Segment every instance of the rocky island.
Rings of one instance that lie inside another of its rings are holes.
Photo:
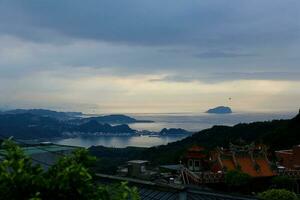
[[[221,106],[217,107],[210,109],[207,111],[206,112],[206,113],[213,114],[228,114],[232,113],[232,109],[229,107],[224,106]]]

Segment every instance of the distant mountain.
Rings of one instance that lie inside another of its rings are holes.
[[[22,113],[18,114],[0,114],[0,137],[8,137],[12,136],[18,139],[48,139],[58,137],[62,137],[67,135],[68,132],[70,136],[75,136],[78,131],[81,135],[93,133],[100,133],[123,134],[132,134],[136,132],[127,125],[120,125],[112,126],[108,124],[101,124],[96,121],[92,120],[85,123],[79,124],[73,124],[68,121],[61,120],[51,117],[45,117],[40,115],[36,115],[29,113]]]
[[[146,120],[138,120],[134,118],[124,115],[118,114],[114,114],[116,115],[110,115],[94,117],[86,118],[85,118],[81,120],[85,122],[90,121],[96,121],[100,123],[117,124],[122,124],[139,123],[150,123],[154,121]]]
[[[207,111],[206,112],[206,113],[215,114],[228,114],[232,113],[232,111],[230,107],[221,106],[214,108],[210,109]]]
[[[67,120],[82,115],[82,113],[80,112],[59,112],[50,110],[42,109],[14,109],[16,110],[12,110],[1,112],[0,113],[1,114],[31,114],[46,117],[50,117],[55,118],[61,120]]]
[[[171,128],[169,129],[165,128],[161,130],[160,133],[162,135],[184,135],[191,134],[191,132],[189,132],[183,129],[179,128]]]
[[[64,124],[57,120],[53,118],[40,116],[27,113],[23,113],[19,114],[0,114],[0,135],[7,137],[13,136],[16,138],[25,139],[48,138],[52,138],[61,136],[61,133],[64,128]]]
[[[82,124],[75,128],[75,130],[80,132],[99,133],[135,133],[135,130],[131,129],[128,125],[120,125],[112,126],[108,124],[101,124],[94,120],[89,121],[89,122]]]

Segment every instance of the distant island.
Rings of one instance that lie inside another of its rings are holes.
[[[185,135],[190,134],[192,133],[188,131],[180,128],[168,128],[170,129],[165,128],[161,130],[159,134],[162,135]]]
[[[129,123],[150,122],[154,122],[149,120],[140,120],[124,115],[111,115],[92,117],[86,117],[88,118],[81,117],[82,113],[76,112],[58,112],[49,110],[37,109],[32,109],[28,110],[24,109],[15,110],[0,112],[0,136],[9,138],[8,137],[12,136],[18,139],[28,140],[39,139],[64,138],[83,136],[136,136],[147,135],[151,136],[156,135],[156,136],[179,135],[188,135],[192,133],[183,129],[177,128],[162,129],[160,132],[150,131],[140,131],[129,128]]]
[[[223,106],[219,106],[208,110],[207,112],[206,110],[206,113],[213,114],[228,114],[232,113],[232,111],[230,107]]]
[[[93,117],[83,119],[83,121],[92,121],[90,120],[97,121],[99,123],[117,124],[122,124],[139,123],[153,123],[153,121],[149,120],[138,120],[134,118],[125,115],[117,114],[112,114],[114,115],[109,115]]]
[[[31,114],[39,116],[48,117],[54,118],[60,120],[68,120],[74,118],[76,118],[84,114],[80,112],[60,112],[44,109],[13,109],[15,110],[1,111],[0,110],[0,114]]]

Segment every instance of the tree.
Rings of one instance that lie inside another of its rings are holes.
[[[83,149],[74,152],[69,156],[61,158],[57,163],[50,167],[48,171],[44,171],[39,165],[33,164],[30,157],[26,156],[21,148],[11,141],[9,140],[3,142],[2,146],[5,152],[0,155],[3,162],[0,163],[0,199],[6,199],[15,200],[19,199],[44,200],[50,200],[59,199],[64,200],[68,199],[93,200],[129,200],[127,199],[135,200],[139,199],[137,190],[135,188],[131,188],[125,183],[112,186],[106,185],[102,186],[97,184],[89,167],[95,161],[94,157],[89,156],[87,151]]]
[[[259,194],[258,197],[263,200],[298,200],[298,199],[295,193],[289,191],[284,189],[271,189]]]
[[[274,188],[283,189],[292,190],[296,183],[297,182],[293,179],[286,176],[277,176],[273,178],[272,179],[272,184]]]
[[[228,171],[225,175],[225,182],[227,185],[236,187],[240,186],[244,186],[248,184],[251,180],[251,176],[238,170],[230,170],[232,171]]]

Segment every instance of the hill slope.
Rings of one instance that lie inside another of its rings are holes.
[[[289,148],[294,145],[300,144],[300,115],[297,115],[296,117],[290,120],[277,120],[266,122],[258,122],[247,124],[239,124],[232,127],[226,126],[215,126],[209,129],[204,130],[194,134],[191,136],[179,141],[156,147],[146,148],[128,148],[122,149],[99,147],[91,147],[90,150],[93,155],[100,157],[105,165],[100,169],[111,173],[111,169],[115,169],[116,166],[130,159],[145,159],[145,157],[154,164],[165,164],[178,163],[182,155],[183,155],[187,148],[193,145],[200,145],[209,148],[213,148],[217,146],[227,146],[231,142],[243,140],[247,143],[254,142],[259,143],[263,143],[269,146],[271,150],[275,150]],[[126,156],[124,157],[124,152],[126,152]]]

